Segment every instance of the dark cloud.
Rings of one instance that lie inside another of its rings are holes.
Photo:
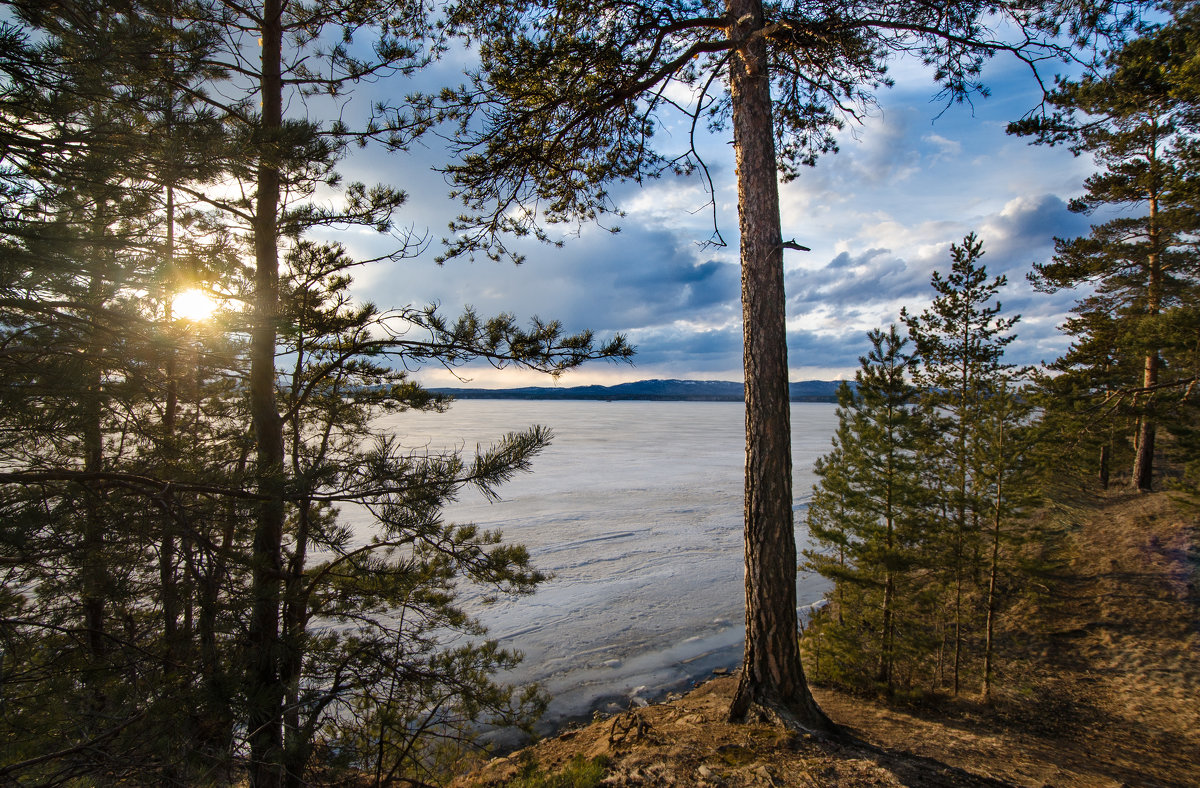
[[[660,368],[674,371],[707,372],[717,372],[724,373],[739,368],[742,342],[740,325],[702,330],[685,330],[670,328],[635,333],[632,338],[638,347],[638,355],[635,362],[638,367],[650,369]]]
[[[1051,360],[1067,348],[1068,340],[1057,328],[1079,294],[1070,291],[1051,294],[1036,292],[1026,278],[1034,262],[1049,262],[1054,252],[1054,237],[1072,237],[1089,233],[1089,218],[1069,212],[1065,201],[1054,195],[1042,195],[1032,198],[1022,198],[1006,206],[1006,210],[979,228],[987,253],[983,259],[991,273],[1007,275],[1009,282],[1000,298],[1007,314],[1020,314],[1023,318],[1016,328],[1018,339],[1010,346],[1007,354],[1013,363],[1034,364]]]
[[[913,297],[920,294],[928,279],[919,266],[913,266],[887,249],[871,249],[857,255],[842,252],[821,269],[797,269],[787,273],[784,286],[789,294],[788,303],[789,314],[802,314],[816,308],[862,308],[904,297]]]
[[[436,300],[450,313],[468,303],[484,314],[504,312],[562,320],[569,330],[593,329],[603,332],[629,332],[668,325],[682,320],[702,330],[704,324],[721,324],[738,311],[739,275],[736,266],[701,257],[701,248],[669,231],[635,226],[615,235],[592,230],[558,248],[526,244],[527,262],[519,266],[499,262],[455,260],[439,267],[426,260],[409,261],[386,270],[372,271],[367,286],[373,300],[382,303],[422,303]]]
[[[637,333],[633,338],[640,348],[636,363],[639,368],[687,370],[693,373],[714,372],[725,373],[741,367],[742,336],[740,324],[710,330],[690,331],[668,329]],[[849,330],[828,335],[801,331],[787,332],[789,365],[793,368],[809,367],[850,368],[857,366],[857,357],[866,352],[868,344],[865,331]]]
[[[842,252],[830,261],[824,268],[831,270],[843,269],[850,267],[856,264],[848,252]]]
[[[622,301],[640,296],[646,300],[650,312],[658,317],[676,317],[683,313],[727,303],[730,297],[738,295],[739,275],[735,266],[712,260],[696,262],[691,254],[674,249],[674,253],[667,252],[680,241],[664,232],[649,234],[657,244],[652,247],[659,253],[659,257],[650,259],[643,258],[622,276],[614,276],[613,286]],[[679,312],[662,312],[664,305],[674,305]]]
[[[842,251],[820,268],[789,271],[786,282],[791,317],[831,312],[848,321],[886,313],[901,303],[915,313],[923,309],[934,296],[929,284],[933,270],[946,271],[950,267],[949,247],[973,229],[984,243],[984,263],[992,275],[1005,275],[1010,281],[999,297],[1007,315],[1024,316],[1008,354],[1016,364],[1036,363],[1063,350],[1065,341],[1056,328],[1076,294],[1048,295],[1034,291],[1025,279],[1034,261],[1048,260],[1053,253],[1053,238],[1087,233],[1087,220],[1068,211],[1066,201],[1052,194],[1013,199],[999,213],[965,221],[952,233],[936,224],[932,229],[943,236],[925,237],[911,251],[874,247],[857,253]],[[793,334],[788,341],[817,360],[804,363],[818,365],[852,364],[865,346],[863,331],[840,334]]]
[[[942,107],[928,104],[928,86],[881,95],[885,110],[863,127],[843,133],[840,151],[783,187],[784,235],[815,249],[808,255],[789,256],[786,279],[789,323],[817,329],[788,332],[791,367],[844,367],[851,374],[866,346],[865,329],[895,319],[900,304],[918,312],[930,301],[929,274],[949,267],[948,247],[974,229],[984,241],[989,272],[1008,275],[1004,307],[1025,316],[1010,354],[1023,362],[1053,357],[1067,344],[1055,329],[1077,294],[1044,295],[1034,292],[1024,279],[1033,262],[1050,259],[1054,238],[1086,234],[1089,220],[1067,211],[1066,202],[1080,183],[1080,162],[1065,152],[1030,148],[1003,135],[1004,122],[1021,114],[1029,97],[1019,91],[1019,71],[990,77],[998,98],[971,108],[953,107],[933,122]],[[640,350],[631,378],[734,373],[742,367],[736,205],[732,159],[726,135],[699,140],[717,189],[719,224],[730,247],[715,251],[697,246],[711,234],[711,215],[703,204],[708,196],[696,178],[665,177],[644,187],[616,183],[610,193],[629,212],[618,235],[588,226],[573,236],[567,227],[561,249],[525,240],[515,246],[528,256],[524,266],[458,259],[440,267],[433,262],[448,219],[462,208],[448,199],[444,177],[430,169],[446,161],[446,151],[433,140],[408,156],[356,155],[346,162],[346,180],[390,181],[411,195],[397,222],[431,238],[430,248],[418,259],[371,267],[360,274],[357,292],[385,307],[438,301],[449,314],[470,303],[485,315],[500,312],[563,320],[568,330],[627,331]],[[362,257],[380,253],[395,245],[394,238],[343,232],[336,237]],[[445,61],[419,77],[422,86],[453,82],[458,64]],[[683,139],[663,134],[663,150]]]
[[[830,270],[838,270],[852,268],[868,264],[876,256],[888,254],[890,250],[884,249],[870,249],[858,255],[852,256],[847,252],[844,251],[836,256],[825,265],[825,269]]]
[[[715,329],[692,331],[672,328],[636,333],[633,338],[639,348],[637,366],[645,367],[722,372],[739,369],[741,364],[742,336],[740,323]],[[803,331],[789,331],[787,335],[789,364],[792,368],[809,367],[847,368],[857,366],[857,357],[867,351],[866,331],[846,330],[834,333],[818,333]]]
[[[831,334],[795,331],[788,333],[788,350],[789,366],[793,368],[808,367],[852,368],[857,366],[857,357],[866,352],[869,345],[865,331],[849,330]]]

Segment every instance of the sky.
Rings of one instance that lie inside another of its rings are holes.
[[[930,273],[950,268],[949,246],[973,231],[983,240],[987,272],[1009,278],[1000,298],[1006,315],[1021,315],[1007,360],[1022,365],[1056,359],[1069,342],[1058,330],[1078,293],[1037,294],[1025,279],[1033,262],[1051,258],[1054,238],[1084,235],[1095,219],[1070,213],[1066,206],[1094,168],[1090,159],[1005,134],[1005,126],[1037,106],[1041,92],[1024,64],[997,57],[982,74],[991,96],[947,107],[925,69],[909,59],[892,63],[895,88],[881,90],[872,115],[839,133],[840,152],[825,156],[780,190],[783,236],[811,248],[810,252],[784,251],[790,379],[851,379],[867,346],[866,331],[898,321],[901,306],[917,313],[931,301]],[[449,220],[459,212],[436,168],[447,155],[434,137],[401,155],[369,150],[354,154],[342,167],[346,180],[384,181],[407,190],[410,198],[396,222],[430,238],[427,250],[413,259],[372,265],[358,271],[354,292],[382,307],[436,303],[449,315],[470,304],[482,315],[509,312],[523,319],[560,319],[568,331],[592,328],[602,337],[621,332],[638,349],[633,364],[595,361],[556,380],[535,372],[472,365],[449,371],[435,366],[417,372],[417,380],[432,386],[606,385],[648,378],[742,380],[741,321],[733,152],[727,132],[702,139],[700,149],[715,181],[716,219],[727,247],[706,246],[714,220],[701,177],[665,177],[641,187],[627,183],[611,189],[625,215],[617,235],[595,225],[564,231],[562,248],[532,242],[516,245],[527,257],[521,266],[484,260],[434,263]],[[334,236],[356,254],[370,257],[385,250],[391,239],[356,230]],[[667,119],[656,140],[661,152],[687,144],[681,119]],[[423,84],[456,83],[461,64],[450,58],[420,76]]]

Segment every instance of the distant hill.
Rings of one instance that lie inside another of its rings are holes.
[[[613,386],[529,387],[502,389],[460,388],[432,388],[434,392],[447,394],[459,399],[579,400],[597,400],[608,401],[631,400],[672,401],[744,401],[743,383],[727,381],[663,380],[654,379],[618,384]],[[790,397],[792,401],[807,402],[835,402],[839,381],[814,381],[794,382],[790,384]]]

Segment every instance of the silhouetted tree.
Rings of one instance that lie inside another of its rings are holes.
[[[395,2],[332,8],[149,0],[124,7],[21,3],[0,40],[0,61],[14,89],[0,96],[4,149],[0,287],[1,448],[0,513],[5,589],[0,598],[6,749],[0,780],[229,781],[232,755],[249,749],[248,775],[255,785],[299,784],[318,755],[325,766],[374,767],[381,776],[419,773],[436,737],[465,737],[470,719],[512,722],[538,706],[490,680],[515,657],[487,643],[447,649],[446,632],[483,633],[455,604],[457,583],[466,578],[505,593],[526,593],[540,578],[524,551],[468,524],[445,523],[439,509],[467,486],[487,493],[522,469],[551,436],[541,427],[503,438],[474,456],[405,451],[378,419],[388,412],[445,406],[398,371],[433,362],[451,366],[478,359],[559,373],[592,358],[625,358],[632,352],[620,336],[600,344],[590,332],[568,335],[557,321],[520,325],[512,315],[445,317],[433,308],[380,309],[348,297],[355,260],[338,247],[313,245],[303,235],[314,227],[358,224],[387,231],[402,192],[351,184],[335,208],[313,200],[316,189],[337,186],[336,164],[353,140],[377,140],[398,148],[423,122],[382,106],[359,129],[302,115],[314,91],[337,94],[361,79],[406,72],[428,59],[415,42],[427,28],[417,10]],[[251,306],[190,323],[173,313],[172,298],[185,287],[200,287]],[[362,48],[327,43],[324,31],[373,30],[374,61],[361,60]],[[371,512],[370,533],[350,529],[337,517],[337,505]],[[401,234],[394,259],[415,251],[417,240]],[[294,90],[293,118],[280,115],[283,91]],[[335,734],[357,744],[339,749],[320,746]]]

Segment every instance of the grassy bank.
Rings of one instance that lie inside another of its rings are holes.
[[[902,706],[817,686],[815,696],[845,734],[831,739],[764,726],[728,725],[724,719],[735,677],[714,678],[681,698],[597,721],[488,764],[455,785],[752,786],[993,786],[1200,786],[1200,641],[1197,573],[1200,515],[1195,502],[1170,493],[1132,495],[1115,493],[1064,516],[1065,532],[1052,557],[1053,572],[1002,621],[1005,648],[992,704],[967,698],[928,697]]]

